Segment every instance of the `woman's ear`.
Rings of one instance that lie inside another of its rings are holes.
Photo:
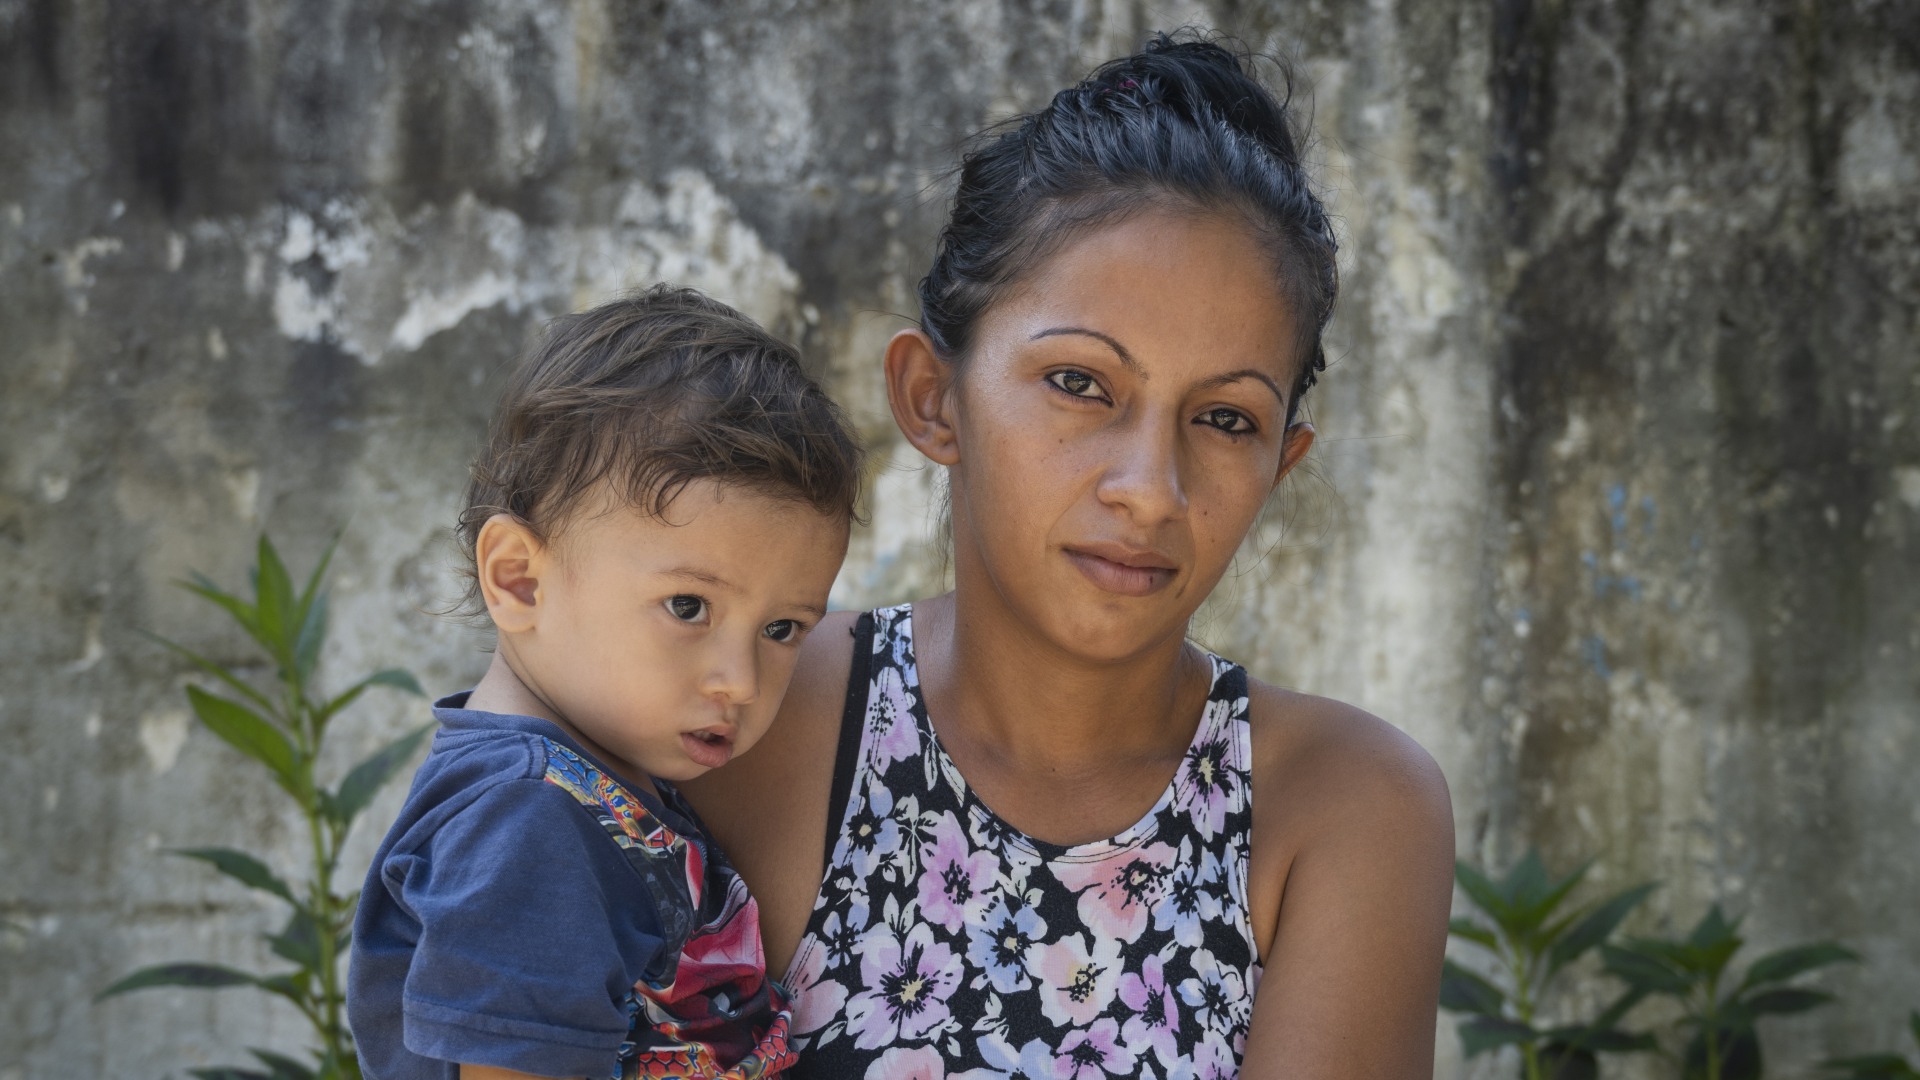
[[[543,570],[545,547],[524,522],[509,514],[499,513],[487,518],[476,537],[474,556],[476,574],[482,599],[497,630],[504,635],[532,630],[536,624],[539,599],[539,575]]]
[[[1275,487],[1303,460],[1315,440],[1316,433],[1310,422],[1300,421],[1288,427],[1283,437],[1282,455],[1274,480]]]
[[[896,423],[908,441],[933,462],[952,467],[960,458],[952,405],[953,369],[938,357],[927,334],[916,328],[899,331],[889,342],[884,363],[889,402]]]

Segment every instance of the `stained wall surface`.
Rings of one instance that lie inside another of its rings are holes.
[[[1636,930],[1684,929],[1713,901],[1742,914],[1756,947],[1838,936],[1867,959],[1822,981],[1845,1003],[1767,1029],[1775,1075],[1808,1075],[1825,1055],[1895,1047],[1904,1013],[1920,1001],[1920,118],[1920,7],[1886,0],[1415,0],[1210,3],[560,0],[0,0],[0,840],[0,1078],[168,1075],[301,1039],[298,1018],[235,992],[89,998],[131,966],[187,957],[256,966],[272,911],[161,851],[191,845],[271,846],[289,871],[302,849],[272,790],[184,712],[185,667],[142,635],[152,630],[229,660],[244,643],[171,583],[194,569],[237,584],[263,527],[303,566],[340,527],[333,677],[400,662],[438,692],[461,688],[484,666],[481,638],[428,612],[456,592],[448,525],[501,368],[549,316],[662,277],[712,290],[798,340],[876,448],[874,522],[859,534],[834,599],[848,606],[907,599],[939,586],[930,539],[932,478],[898,440],[879,395],[880,346],[912,313],[955,143],[980,123],[1026,107],[1155,26],[1214,24],[1297,58],[1343,243],[1344,298],[1328,344],[1336,363],[1311,402],[1323,443],[1195,631],[1267,679],[1358,702],[1418,736],[1451,778],[1463,856],[1503,864],[1532,845],[1561,867],[1593,855],[1595,887],[1662,879]],[[386,698],[344,722],[342,764],[423,717],[418,702]],[[1443,1023],[1440,1074],[1511,1075],[1507,1059],[1466,1064]],[[1587,972],[1572,1004],[1606,986]],[[1667,1075],[1649,1059],[1616,1074]]]

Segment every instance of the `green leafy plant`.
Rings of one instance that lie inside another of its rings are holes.
[[[1541,1016],[1541,1003],[1553,981],[1568,965],[1603,943],[1656,886],[1646,883],[1591,903],[1564,909],[1573,890],[1585,878],[1590,862],[1557,879],[1550,876],[1536,852],[1530,852],[1497,881],[1463,862],[1456,865],[1456,879],[1479,916],[1456,917],[1450,924],[1451,935],[1492,955],[1494,977],[1484,977],[1448,958],[1443,969],[1440,1007],[1467,1015],[1457,1029],[1468,1057],[1509,1045],[1520,1049],[1525,1080],[1565,1080],[1597,1073],[1597,1053],[1653,1049],[1655,1043],[1649,1035],[1620,1030],[1619,1021],[1645,994],[1631,988],[1590,1022],[1549,1023]]]
[[[378,791],[407,763],[431,729],[431,724],[403,735],[348,771],[332,789],[322,785],[315,772],[331,722],[371,688],[384,687],[425,696],[415,678],[399,668],[376,671],[331,697],[315,695],[314,672],[328,632],[328,596],[322,584],[334,549],[331,544],[299,590],[267,536],[260,536],[251,600],[224,591],[199,573],[179,585],[223,610],[265,654],[275,674],[271,685],[257,686],[237,670],[165,639],[155,638],[226,689],[228,697],[191,685],[186,692],[195,715],[208,730],[264,768],[298,807],[307,831],[309,863],[303,880],[285,880],[252,854],[227,848],[189,848],[171,853],[199,861],[250,888],[268,894],[291,909],[283,929],[266,937],[272,953],[292,966],[267,976],[204,963],[174,963],[141,969],[106,988],[99,999],[155,987],[253,987],[289,1001],[310,1023],[319,1044],[312,1065],[257,1048],[251,1052],[263,1068],[221,1068],[192,1070],[202,1080],[356,1080],[361,1074],[345,1019],[341,964],[349,945],[357,889],[341,894],[334,887],[342,846],[352,826]]]
[[[1798,976],[1832,964],[1858,960],[1858,954],[1834,942],[1820,942],[1790,947],[1763,956],[1751,963],[1737,983],[1731,976],[1731,961],[1745,942],[1739,935],[1739,920],[1728,921],[1716,904],[1684,939],[1639,938],[1602,948],[1607,969],[1640,992],[1675,999],[1684,1011],[1682,1026],[1691,1030],[1681,1058],[1685,1080],[1758,1080],[1764,1068],[1755,1024],[1765,1016],[1804,1012],[1833,1001],[1832,994],[1788,983]]]
[[[1844,1074],[1845,1080],[1920,1080],[1920,1068],[1900,1055],[1889,1053],[1832,1059],[1824,1063],[1827,1067]],[[1920,1044],[1920,1010],[1909,1015],[1909,1027],[1916,1044]]]

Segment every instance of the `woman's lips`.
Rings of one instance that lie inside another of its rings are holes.
[[[733,754],[733,742],[731,738],[709,731],[683,733],[682,738],[683,747],[689,758],[702,767],[712,769],[726,764]]]
[[[1064,551],[1078,569],[1095,585],[1107,591],[1128,596],[1145,596],[1160,590],[1170,583],[1175,575],[1174,568],[1157,564],[1163,561],[1160,557],[1113,550],[1104,552],[1082,548],[1068,548]]]

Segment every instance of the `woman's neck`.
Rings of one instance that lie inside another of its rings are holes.
[[[1060,776],[1098,774],[1110,768],[1178,757],[1190,741],[1211,681],[1203,655],[1176,632],[1121,660],[1091,660],[1047,639],[981,589],[952,592],[914,605],[914,646],[928,707],[944,743],[962,743],[1028,771]]]

